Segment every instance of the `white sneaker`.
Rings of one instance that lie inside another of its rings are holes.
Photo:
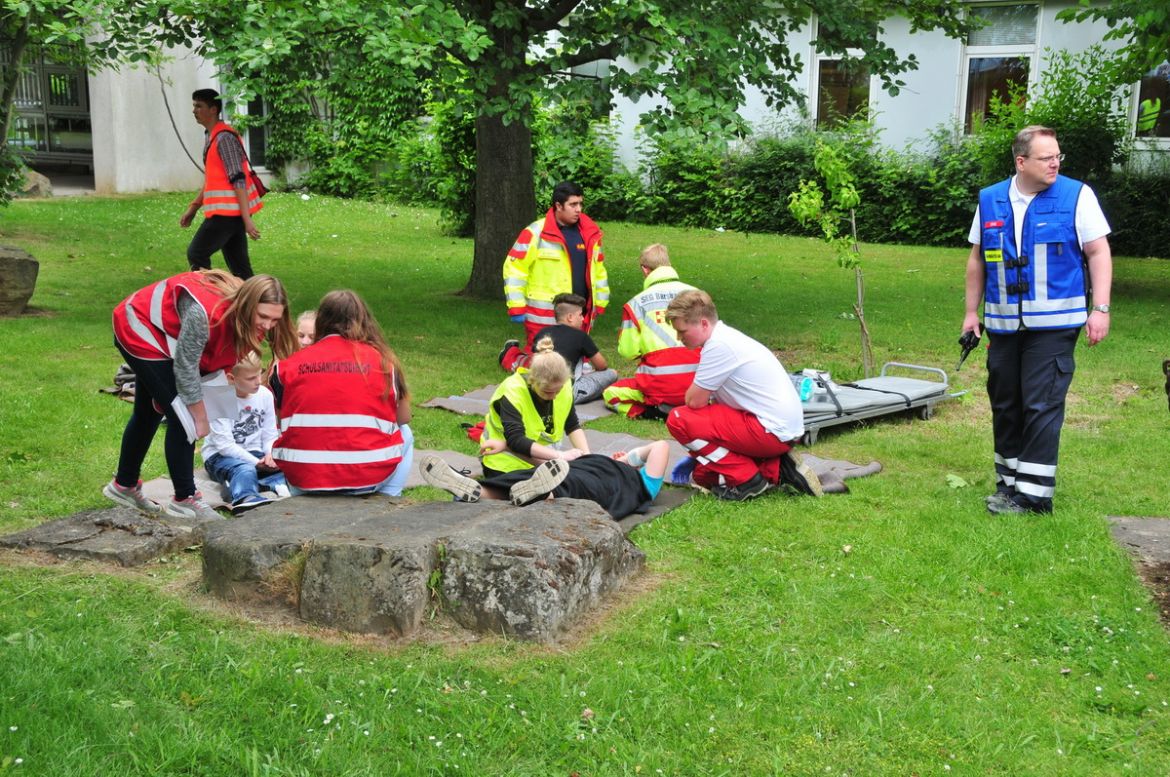
[[[163,513],[173,517],[186,519],[223,520],[223,516],[207,504],[200,493],[196,492],[193,496],[182,500],[172,500],[163,509]]]
[[[112,480],[103,487],[103,494],[108,498],[121,505],[140,510],[149,514],[158,514],[163,509],[159,504],[144,496],[141,487],[143,483],[140,479],[133,488],[125,488]]]
[[[482,490],[481,485],[476,481],[452,469],[441,457],[431,454],[421,457],[419,465],[420,472],[425,482],[429,485],[450,492],[459,502],[478,502],[481,496]]]
[[[529,478],[512,486],[510,490],[510,499],[513,505],[522,506],[543,499],[565,480],[569,471],[569,463],[562,460],[554,459],[546,461],[535,468]]]

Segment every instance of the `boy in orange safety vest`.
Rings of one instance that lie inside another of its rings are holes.
[[[221,120],[222,101],[215,89],[199,89],[192,93],[193,114],[197,122],[205,128],[207,137],[203,153],[205,172],[204,187],[191,202],[179,220],[180,227],[189,227],[200,208],[204,211],[205,219],[188,246],[188,260],[191,270],[211,269],[210,256],[221,249],[228,268],[236,276],[246,279],[253,275],[248,252],[247,238],[260,239],[260,234],[251,217],[262,207],[260,196],[252,182],[251,169],[239,135],[233,128]]]

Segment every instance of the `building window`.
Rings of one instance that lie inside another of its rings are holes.
[[[1013,86],[1026,87],[1036,54],[1037,20],[1037,5],[1004,5],[1000,6],[973,6],[968,13],[981,25],[968,35],[965,51],[965,73],[966,85],[963,111],[965,131],[971,133],[975,125],[988,118],[993,101],[1006,99]]]
[[[253,168],[265,168],[267,164],[267,138],[268,130],[267,126],[268,112],[266,102],[262,99],[258,98],[248,102],[247,110],[249,117],[256,117],[261,119],[259,124],[253,124],[250,120],[246,134],[247,144],[249,152],[249,161]]]
[[[848,62],[840,60],[823,59],[818,62],[818,78],[816,124],[818,128],[832,128],[860,114],[864,115],[869,105],[870,80],[868,69],[858,62]]]
[[[1147,73],[1140,82],[1137,95],[1138,105],[1135,129],[1136,136],[1140,138],[1170,138],[1170,60]]]
[[[37,164],[92,164],[92,129],[89,108],[88,78],[83,67],[71,63],[80,58],[80,52],[70,48],[29,46],[25,51],[13,96],[13,115],[7,140],[10,147],[21,152],[27,161]],[[0,72],[11,65],[11,43],[0,39]]]

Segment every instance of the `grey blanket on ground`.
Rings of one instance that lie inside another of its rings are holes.
[[[422,407],[445,409],[462,415],[477,416],[481,419],[486,415],[491,397],[498,385],[492,384],[463,395],[434,398],[422,404]],[[575,409],[579,420],[582,423],[611,415],[603,400],[599,399],[587,403],[576,405]]]

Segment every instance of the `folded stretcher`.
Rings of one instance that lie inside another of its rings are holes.
[[[793,376],[795,382],[810,376],[816,385],[809,397],[802,402],[805,430],[803,441],[807,446],[815,443],[820,429],[827,427],[900,412],[916,411],[919,418],[926,420],[932,416],[936,403],[961,396],[965,391],[950,393],[947,374],[940,369],[897,362],[887,362],[882,368],[879,376],[845,384],[836,384],[825,374],[809,370]],[[914,371],[931,375],[932,380],[889,374],[891,369]]]

